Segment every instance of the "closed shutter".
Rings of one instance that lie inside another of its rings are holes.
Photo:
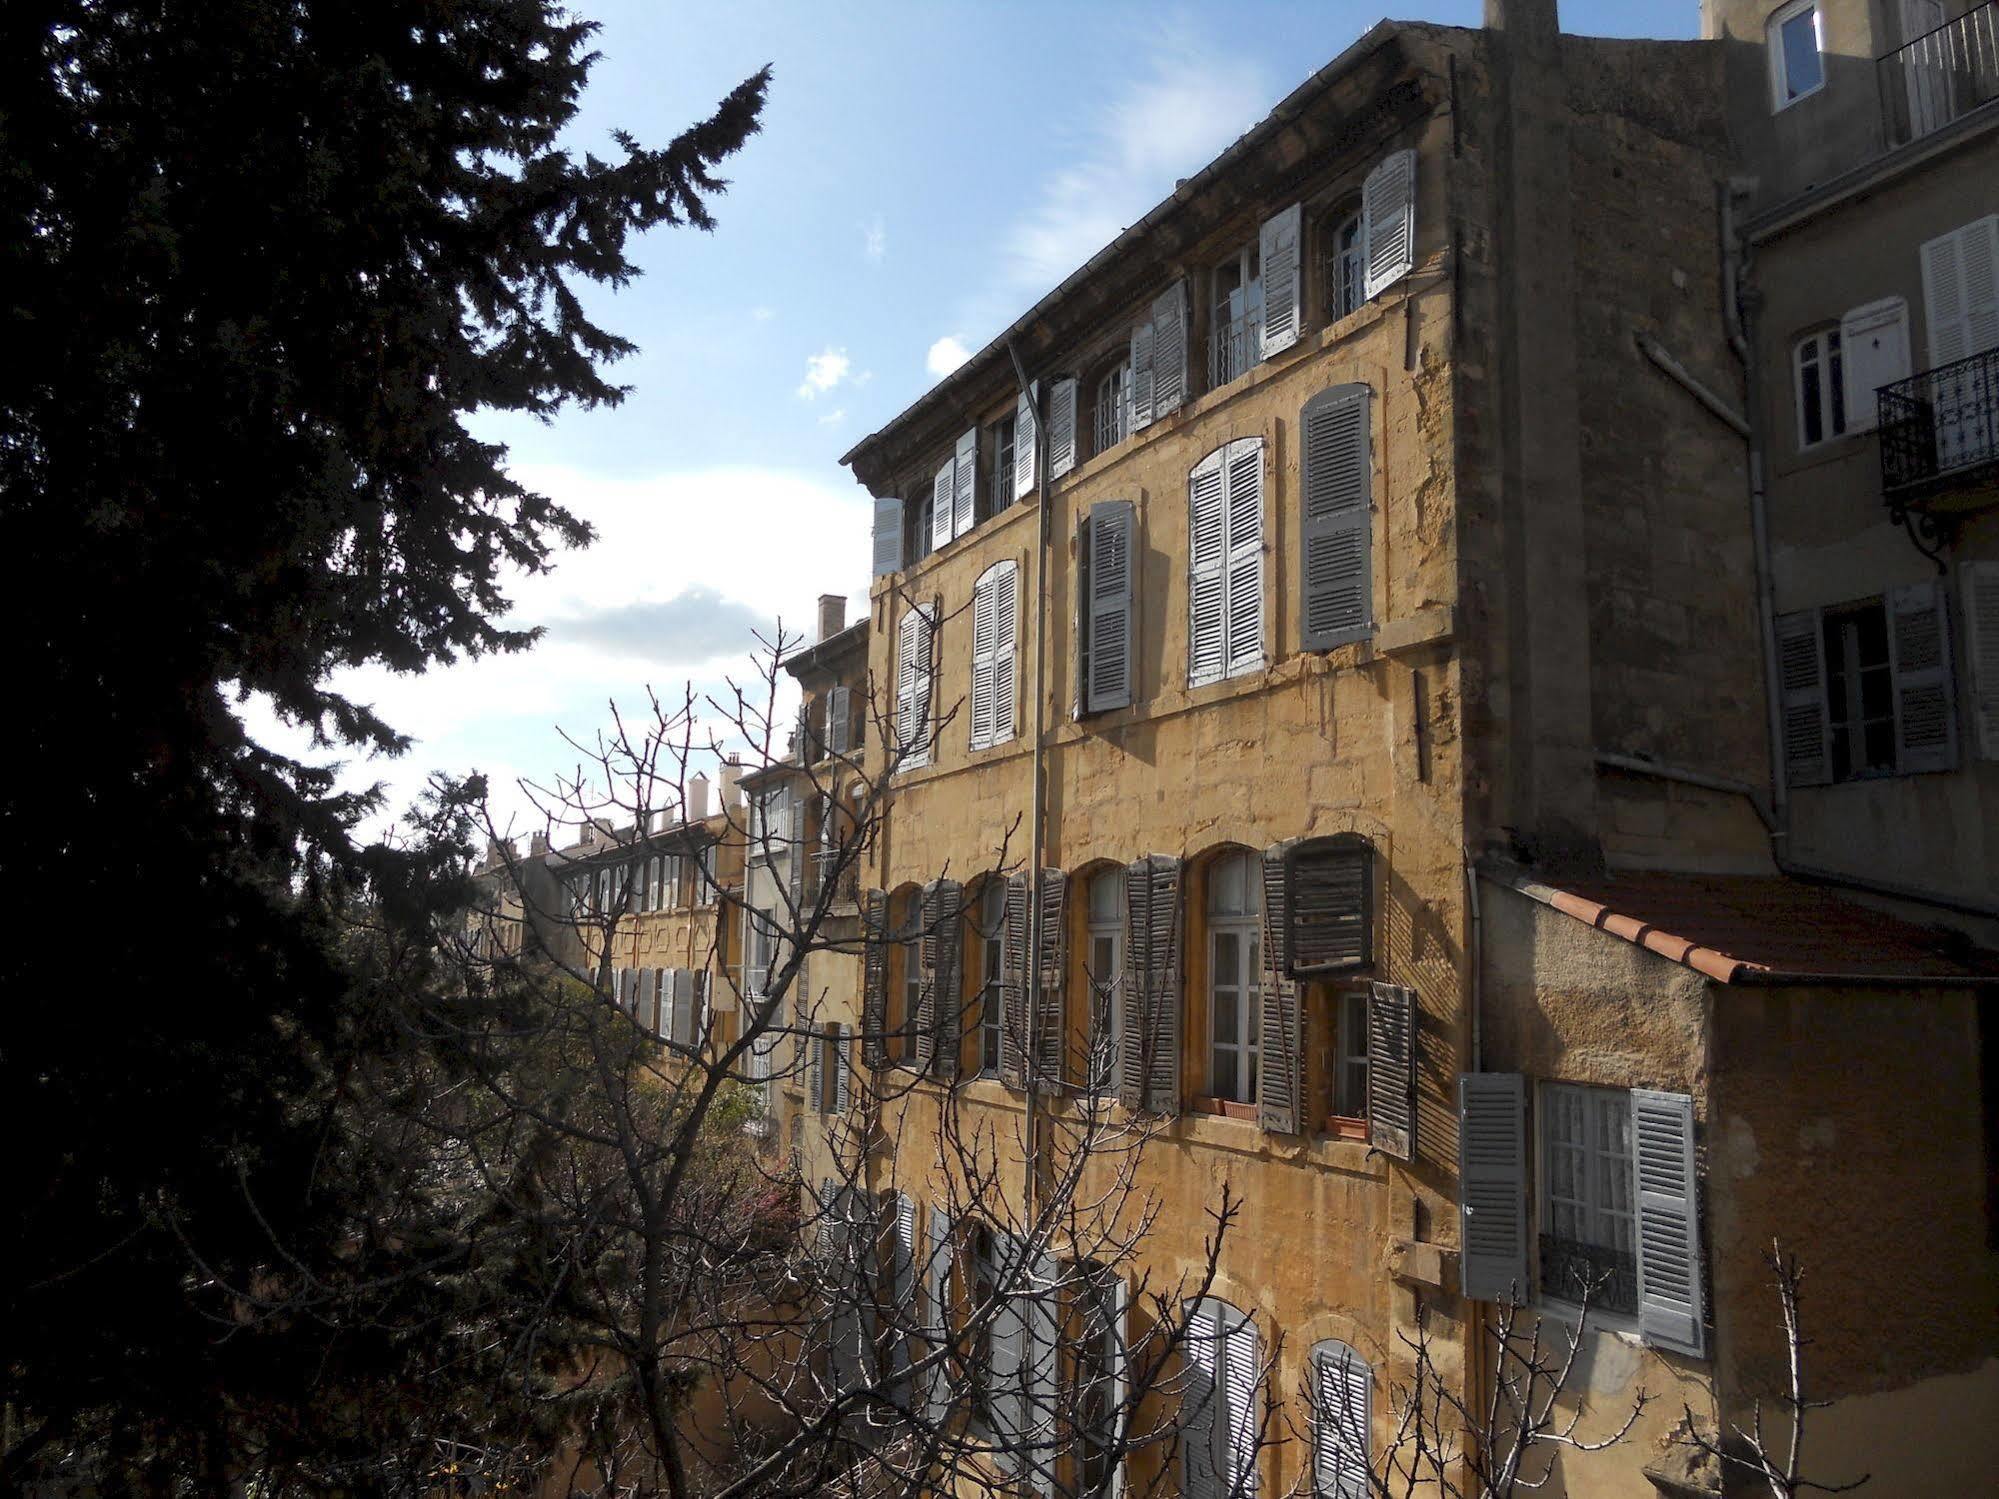
[[[1907,378],[1911,372],[1907,303],[1901,297],[1892,297],[1850,310],[1841,320],[1840,345],[1844,385],[1844,406],[1848,432],[1868,431],[1878,425],[1878,388]]]
[[[996,597],[997,565],[980,576],[973,587],[973,648],[970,701],[970,749],[986,748],[993,740],[995,707]]]
[[[1777,616],[1775,627],[1779,664],[1783,742],[1782,750],[1787,784],[1795,787],[1827,784],[1832,780],[1826,676],[1820,610],[1810,609]]]
[[[1074,468],[1077,458],[1076,418],[1077,412],[1077,381],[1072,377],[1052,383],[1048,414],[1049,474],[1051,481],[1064,476]]]
[[[825,702],[826,724],[826,749],[831,755],[847,755],[852,749],[851,734],[853,714],[852,689],[846,685],[835,685],[829,689]]]
[[[1288,949],[1291,973],[1305,976],[1341,973],[1364,969],[1372,965],[1373,847],[1363,838],[1353,833],[1292,845],[1288,913],[1291,927]]]
[[[1981,758],[1999,761],[1999,561],[1974,561],[1961,564],[1964,617],[1977,750]]]
[[[1044,1255],[1036,1258],[1026,1311],[1027,1343],[1025,1381],[1028,1476],[1031,1492],[1051,1499],[1056,1492],[1058,1408],[1063,1398],[1058,1372],[1059,1303],[1057,1290],[1061,1277],[1056,1261]]]
[[[897,641],[897,693],[896,716],[897,747],[903,767],[917,767],[928,764],[931,728],[929,711],[933,674],[933,653],[931,620],[925,605],[914,605],[899,623]]]
[[[1362,187],[1366,270],[1364,294],[1370,300],[1414,269],[1415,229],[1416,152],[1411,148],[1390,154],[1368,174]]]
[[[660,1012],[657,1017],[660,1034],[676,1046],[687,1046],[691,1038],[692,975],[689,970],[677,968],[660,972],[657,998]]]
[[[1316,1499],[1369,1499],[1371,1488],[1372,1372],[1367,1362],[1352,1347],[1330,1340],[1315,1347],[1312,1360],[1314,1420],[1314,1473]]]
[[[999,1262],[994,1293],[997,1306],[990,1319],[989,1389],[995,1440],[1003,1449],[999,1456],[1010,1472],[1020,1472],[1020,1443],[1026,1428],[1023,1394],[1026,1329],[1025,1307],[1017,1286],[1023,1246],[1016,1236],[990,1230]],[[979,1315],[981,1308],[967,1307],[967,1317]]]
[[[1228,445],[1226,463],[1227,509],[1227,674],[1231,677],[1263,666],[1263,446],[1262,439],[1242,439]]]
[[[1226,668],[1226,610],[1227,517],[1224,466],[1226,447],[1209,454],[1189,475],[1189,687],[1197,687],[1221,680]]]
[[[1920,251],[1924,288],[1929,368],[1935,369],[1999,345],[1999,215],[1989,215],[1923,244]]]
[[[1261,860],[1264,969],[1260,1010],[1258,1109],[1262,1129],[1291,1135],[1302,1130],[1304,1079],[1302,1017],[1298,986],[1289,974],[1286,851],[1282,844],[1266,849]]]
[[[887,897],[879,889],[864,892],[862,904],[863,932],[863,1011],[862,1028],[864,1063],[872,1068],[886,1063],[887,995],[888,986]]]
[[[1086,705],[1092,713],[1127,706],[1132,702],[1131,653],[1135,511],[1130,501],[1114,500],[1095,503],[1090,510],[1087,534],[1088,631]]]
[[[1150,321],[1134,325],[1129,337],[1129,371],[1128,398],[1130,430],[1135,433],[1150,425],[1153,419],[1153,410],[1155,329]]]
[[[949,1303],[953,1254],[952,1223],[947,1211],[933,1202],[928,1214],[927,1248],[924,1272],[925,1324],[933,1349],[947,1344],[951,1338],[952,1309]],[[930,1373],[925,1394],[925,1418],[932,1423],[940,1422],[948,1412],[951,1402],[951,1389],[948,1373],[948,1360],[940,1358]]]
[[[1247,1499],[1259,1492],[1258,1462],[1260,1423],[1257,1398],[1260,1372],[1260,1341],[1255,1323],[1250,1316],[1229,1313],[1234,1318],[1222,1341],[1222,1379],[1226,1427],[1223,1437],[1222,1475],[1227,1485],[1224,1492],[1233,1499]]]
[[[1905,773],[1951,770],[1958,763],[1946,590],[1933,580],[1891,590],[1887,598],[1898,771]]]
[[[1007,878],[1003,907],[1000,977],[1002,1000],[1001,1071],[1004,1082],[1015,1088],[1026,1086],[1027,1058],[1026,974],[1029,909],[1027,873],[1022,869]]]
[[[956,462],[953,458],[947,460],[934,476],[931,519],[931,546],[933,551],[941,549],[953,538],[953,495],[955,483]]]
[[[1637,1267],[1640,1333],[1646,1342],[1699,1357],[1704,1355],[1703,1284],[1692,1099],[1688,1095],[1635,1089],[1631,1095],[1634,1164],[1637,1204]]]
[[[896,497],[875,497],[873,501],[873,576],[880,577],[900,570],[903,565],[903,501]]]
[[[1307,401],[1301,413],[1302,492],[1302,599],[1301,644],[1306,650],[1323,650],[1368,636],[1372,627],[1371,552],[1370,390],[1366,385],[1341,385],[1319,393]]]
[[[1262,357],[1266,358],[1296,344],[1302,330],[1302,311],[1300,253],[1301,205],[1293,204],[1261,225],[1259,251],[1263,302]]]
[[[1178,410],[1187,398],[1187,371],[1188,349],[1185,280],[1176,282],[1151,305],[1151,325],[1153,329],[1152,368],[1152,420],[1159,420]]]
[[[915,1200],[906,1193],[894,1194],[892,1266],[888,1295],[894,1309],[892,1321],[905,1330],[895,1335],[889,1354],[890,1367],[901,1386],[912,1359],[911,1334],[906,1330],[919,1324],[920,1314],[916,1285],[916,1271],[918,1248]],[[894,1397],[899,1407],[903,1397],[903,1389],[897,1388]]]
[[[1518,1073],[1464,1073],[1459,1078],[1461,1277],[1466,1298],[1484,1301],[1524,1301],[1527,1294],[1525,1195],[1526,1151],[1524,1078]]]
[[[951,533],[954,537],[966,534],[974,527],[976,515],[976,463],[978,444],[978,432],[976,427],[964,433],[957,442],[953,465],[953,475]]]
[[[711,974],[705,969],[690,972],[692,1027],[693,1044],[699,1046],[709,1030],[712,999]],[[794,981],[802,985],[805,981],[805,970],[802,962]]]
[[[916,1064],[920,1071],[955,1074],[955,1037],[959,1009],[957,981],[962,886],[951,880],[936,880],[922,888],[919,911],[922,928],[919,944],[921,979],[915,1041]]]
[[[1036,464],[1038,426],[1034,407],[1038,397],[1038,382],[1034,382],[1027,391],[1021,393],[1017,399],[1014,432],[1015,447],[1014,470],[1014,498],[1018,501],[1034,492],[1038,479]]]
[[[1222,1303],[1204,1300],[1199,1304],[1189,1324],[1183,1349],[1184,1373],[1180,1398],[1179,1432],[1182,1454],[1184,1499],[1222,1499],[1223,1489],[1218,1454],[1218,1431],[1225,1428],[1221,1382],[1225,1334]]]
[[[993,637],[991,679],[992,705],[989,744],[1009,742],[1015,736],[1016,676],[1016,645],[1018,618],[1018,563],[1008,560],[992,569],[992,595]]]
[[[1164,1115],[1177,1114],[1180,1096],[1179,859],[1157,854],[1136,861],[1126,870],[1125,986],[1127,1001],[1120,1056],[1120,1097],[1127,1108]]]
[[[1039,875],[1038,1003],[1039,1007],[1036,1065],[1036,1083],[1048,1089],[1057,1089],[1063,1084],[1066,1041],[1067,914],[1066,910],[1067,878],[1060,869],[1042,869]]]
[[[1413,1158],[1417,1122],[1416,1079],[1418,1006],[1416,992],[1411,987],[1375,982],[1370,987],[1368,1015],[1368,1063],[1367,1098],[1370,1147],[1406,1162]]]

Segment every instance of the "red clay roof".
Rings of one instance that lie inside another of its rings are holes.
[[[1632,872],[1596,880],[1563,879],[1560,887],[1511,866],[1492,866],[1490,877],[1573,917],[1726,983],[1885,981],[1992,983],[1999,968],[1986,954],[1966,962],[1950,936],[1843,898],[1830,889],[1783,877],[1725,876]]]

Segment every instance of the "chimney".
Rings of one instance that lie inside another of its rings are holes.
[[[1484,24],[1487,29],[1508,32],[1529,49],[1548,48],[1560,34],[1558,0],[1484,0]]]
[[[740,760],[736,756],[730,755],[722,767],[720,774],[720,798],[722,810],[726,811],[738,805],[738,782],[742,772]]]
[[[709,815],[710,784],[705,774],[697,773],[687,783],[684,790],[683,816],[687,823],[703,823]]]
[[[549,841],[546,831],[531,831],[529,852],[531,857],[545,856],[549,851]]]
[[[823,641],[839,633],[846,627],[846,599],[845,595],[823,594],[818,597],[818,640]]]

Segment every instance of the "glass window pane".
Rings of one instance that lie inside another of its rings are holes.
[[[1781,39],[1786,100],[1794,99],[1816,88],[1823,80],[1822,65],[1818,45],[1816,7],[1809,7],[1782,23]]]

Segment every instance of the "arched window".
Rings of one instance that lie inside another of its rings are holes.
[[[1126,912],[1125,870],[1111,867],[1090,877],[1088,884],[1085,965],[1091,1003],[1089,1016],[1088,1087],[1094,1093],[1110,1093],[1116,1090],[1121,1042],[1122,983]]]
[[[1253,1319],[1224,1301],[1205,1297],[1195,1308],[1184,1347],[1185,1377],[1182,1393],[1181,1436],[1184,1471],[1183,1494],[1211,1499],[1243,1499],[1258,1492],[1257,1452],[1260,1434],[1256,1400],[1261,1361],[1258,1332]]]
[[[1130,366],[1126,360],[1120,359],[1103,372],[1094,384],[1093,453],[1103,453],[1124,439],[1130,431]]]
[[[1314,1456],[1314,1493],[1318,1499],[1366,1499],[1370,1493],[1372,1372],[1366,1360],[1353,1348],[1336,1340],[1323,1340],[1313,1347],[1310,1366]]]
[[[1323,282],[1326,294],[1326,322],[1333,322],[1358,310],[1365,300],[1366,244],[1361,206],[1357,200],[1341,204],[1322,220],[1320,242],[1323,248]]]
[[[1232,851],[1217,858],[1210,867],[1207,882],[1207,942],[1211,1096],[1224,1101],[1250,1104],[1257,1099],[1261,956],[1261,883],[1257,856],[1246,851]]]

